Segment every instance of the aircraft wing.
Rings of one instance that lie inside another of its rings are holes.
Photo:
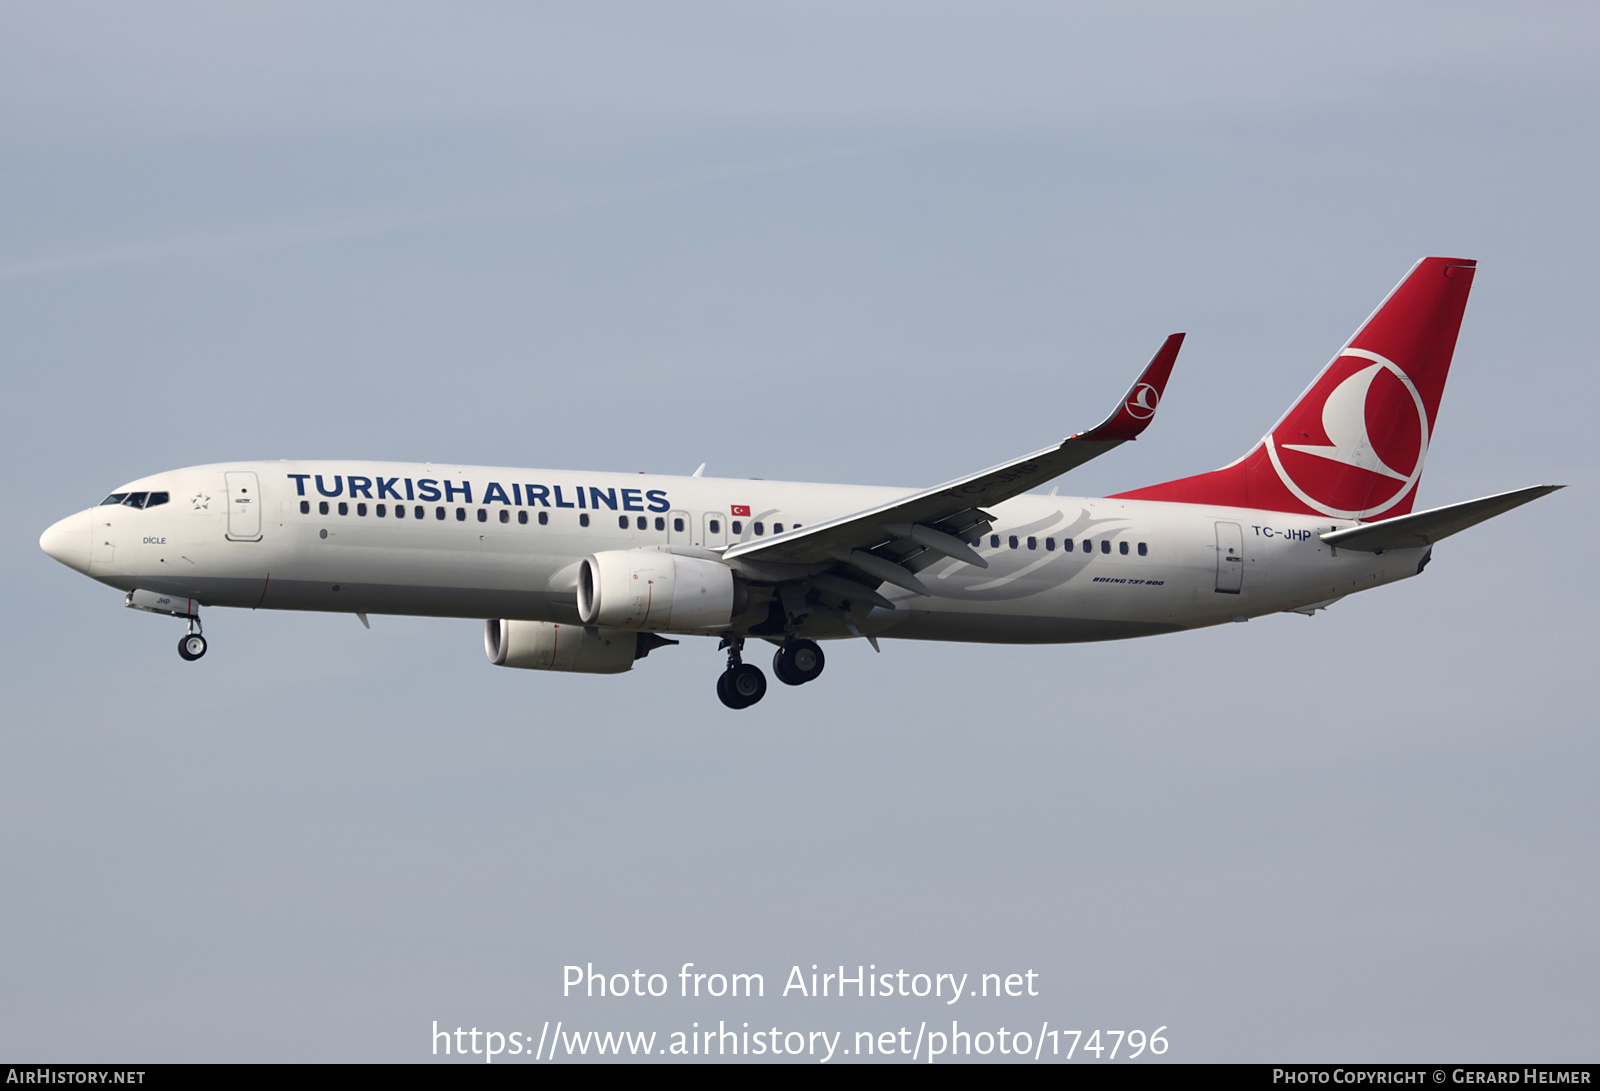
[[[982,508],[1021,494],[1138,436],[1153,418],[1185,334],[1170,335],[1113,412],[1097,426],[1034,453],[876,507],[772,537],[737,544],[725,550],[724,559],[802,565],[844,565],[849,576],[868,576],[873,586],[885,581],[921,594],[929,593],[913,573],[947,556],[986,568],[988,564],[966,543],[987,532],[993,517]],[[816,586],[839,593],[844,577],[812,577]],[[864,600],[888,605],[881,597],[870,593]]]

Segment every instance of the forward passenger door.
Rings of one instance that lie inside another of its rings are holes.
[[[248,471],[231,471],[225,473],[226,485],[228,493],[228,527],[226,537],[233,541],[261,541],[261,499],[256,473]]]

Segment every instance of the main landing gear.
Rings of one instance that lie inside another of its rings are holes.
[[[752,664],[744,664],[741,656],[744,638],[736,636],[724,637],[720,648],[728,648],[728,666],[717,681],[717,693],[722,702],[731,709],[742,709],[755,704],[765,695],[767,684],[765,676],[759,668]]]
[[[825,657],[821,648],[816,642],[806,639],[793,639],[781,646],[774,655],[773,672],[780,681],[791,686],[802,685],[817,678],[822,673],[825,663]]]
[[[731,709],[747,708],[761,700],[767,690],[767,681],[762,671],[754,665],[742,662],[743,637],[731,636],[724,638],[719,648],[728,649],[728,666],[717,681],[717,693],[722,702]],[[789,639],[774,654],[773,671],[779,680],[787,685],[800,685],[813,680],[821,674],[825,664],[825,657],[820,646],[809,639]]]

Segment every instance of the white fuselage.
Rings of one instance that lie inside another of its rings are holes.
[[[659,548],[710,556],[727,546],[835,518],[907,495],[915,490],[770,481],[375,462],[252,462],[187,468],[132,481],[118,493],[166,492],[168,502],[146,509],[104,504],[62,521],[45,534],[51,555],[110,586],[192,598],[207,606],[576,622],[576,569],[596,551]],[[932,595],[916,595],[886,583],[878,589],[897,609],[874,608],[859,619],[859,632],[874,636],[983,642],[1042,643],[1122,638],[1188,629],[1317,604],[1418,573],[1427,551],[1421,548],[1375,553],[1331,549],[1317,535],[1351,522],[1231,507],[1026,494],[993,506],[994,529],[976,542],[988,569],[944,558],[918,573]],[[817,613],[803,632],[818,639],[850,635],[835,614]]]

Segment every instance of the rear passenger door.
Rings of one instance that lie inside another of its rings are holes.
[[[1215,590],[1219,593],[1237,594],[1241,593],[1244,564],[1242,528],[1240,524],[1229,522],[1217,522],[1215,526],[1217,558],[1216,583]]]

